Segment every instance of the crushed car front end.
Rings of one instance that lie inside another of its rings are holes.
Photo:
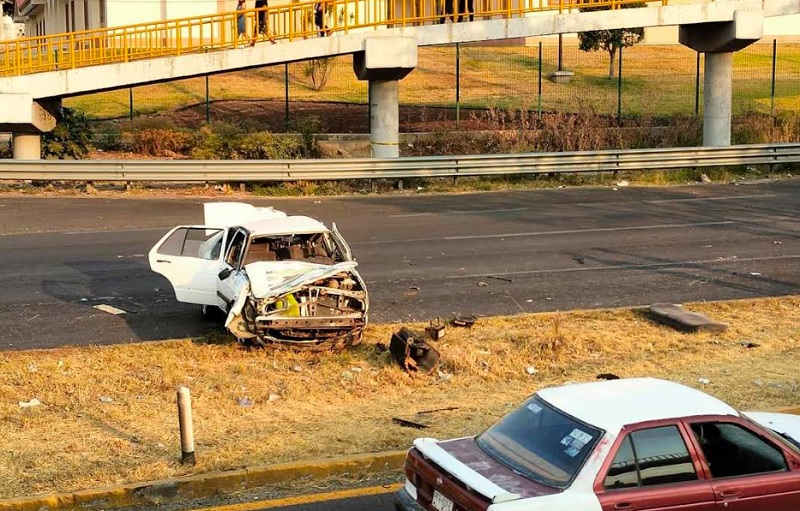
[[[368,297],[365,283],[355,268],[357,263],[350,261],[332,265],[325,265],[296,261],[283,261],[267,262],[263,261],[246,265],[248,281],[240,292],[230,311],[226,325],[237,338],[264,346],[281,346],[299,349],[324,350],[337,349],[357,345],[361,342],[363,330],[367,323]]]

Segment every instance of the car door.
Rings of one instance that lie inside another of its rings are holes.
[[[606,463],[595,484],[595,490],[603,511],[711,511],[715,509],[714,495],[709,483],[705,480],[697,456],[688,448],[683,427],[678,423],[667,423],[623,431],[609,457],[611,461]]]
[[[148,256],[151,269],[167,278],[173,286],[177,300],[181,302],[205,305],[220,306],[222,302],[217,295],[217,276],[223,265],[223,249],[226,236],[225,229],[206,226],[178,226],[169,231],[150,251]]]
[[[223,309],[227,311],[230,307],[247,279],[242,267],[243,257],[246,249],[249,236],[247,231],[241,228],[239,228],[228,233],[231,235],[230,242],[226,244],[226,250],[221,270],[228,270],[228,275],[221,279],[217,279],[217,295],[224,303]]]
[[[692,439],[702,456],[702,461],[708,473],[717,504],[717,509],[735,511],[800,511],[800,472],[796,455],[774,440],[765,432],[746,422],[735,419],[720,418],[715,420],[701,420],[688,422],[688,427],[692,434]]]
[[[334,240],[346,261],[353,261],[352,251],[347,243],[339,232],[337,228],[336,223],[332,223],[332,229],[331,229]]]

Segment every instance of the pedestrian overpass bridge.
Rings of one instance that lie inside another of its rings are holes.
[[[417,66],[417,46],[477,42],[630,27],[680,26],[680,43],[706,54],[704,120],[704,143],[713,146],[730,144],[732,53],[763,37],[763,18],[800,13],[800,0],[722,0],[710,1],[662,0],[654,1],[632,0],[320,0],[327,14],[323,35],[314,22],[314,1],[301,1],[273,7],[119,27],[0,41],[0,131],[14,132],[14,158],[39,159],[40,133],[52,129],[61,98],[134,86],[323,57],[353,54],[355,75],[370,82],[372,147],[374,156],[396,156],[398,135],[397,94],[398,81]],[[252,34],[259,15],[265,16],[270,31],[279,44],[271,45],[264,37],[252,46],[250,36],[239,36],[236,19],[244,15],[248,34]],[[473,21],[452,23],[472,7],[477,6]],[[586,7],[605,8],[581,13]]]

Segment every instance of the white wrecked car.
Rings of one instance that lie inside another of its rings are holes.
[[[322,349],[340,348],[359,344],[367,320],[368,296],[365,284],[358,272],[349,247],[334,225],[329,229],[319,221],[303,216],[289,216],[272,208],[259,208],[243,203],[205,203],[205,226],[175,226],[150,250],[149,259],[151,269],[167,278],[172,284],[178,301],[200,305],[207,316],[217,308],[227,312],[226,327],[240,340],[262,345],[282,344],[299,348]]]

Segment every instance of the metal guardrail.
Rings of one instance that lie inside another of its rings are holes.
[[[411,157],[391,159],[261,160],[169,160],[120,160],[116,161],[86,160],[71,161],[59,160],[20,161],[14,160],[0,160],[0,180],[78,181],[224,182],[271,181],[276,182],[287,181],[480,176],[517,174],[572,173],[674,169],[681,168],[800,163],[800,143],[785,144],[600,151],[498,155]]]
[[[523,17],[536,12],[573,12],[586,7],[618,9],[630,4],[647,3],[666,6],[669,0],[471,0],[419,0],[398,2],[382,0],[295,0],[284,5],[115,27],[22,38],[0,42],[0,77],[20,75],[130,61],[205,52],[242,47],[268,38],[294,40],[362,30],[425,25],[439,23],[447,19],[490,19]],[[315,7],[320,8],[322,27],[318,27]],[[238,24],[240,17],[245,26],[241,34]]]

